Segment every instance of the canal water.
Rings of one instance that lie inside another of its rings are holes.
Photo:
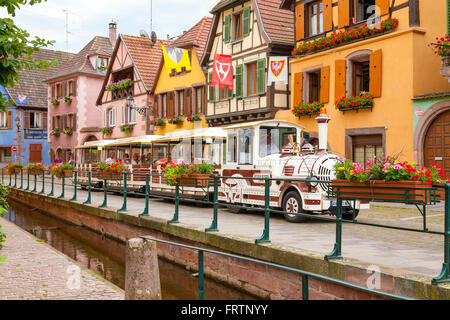
[[[31,208],[11,200],[9,212],[5,218],[40,239],[92,271],[121,288],[125,288],[125,244],[102,236],[85,228],[71,225],[44,214],[36,209]],[[198,289],[198,278],[184,268],[159,258],[159,267],[163,300],[197,300],[199,296]],[[205,279],[205,300],[252,300],[256,298],[242,292],[223,285],[210,279]]]

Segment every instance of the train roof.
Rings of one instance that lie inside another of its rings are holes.
[[[156,143],[161,142],[166,142],[186,140],[199,139],[204,139],[208,138],[215,139],[227,139],[227,132],[223,128],[213,127],[208,128],[204,128],[191,130],[183,130],[171,132],[160,138],[154,141]]]
[[[91,141],[87,142],[82,146],[77,147],[74,149],[91,149],[101,147],[105,147],[117,141],[115,140],[99,140],[95,141]]]
[[[287,125],[296,127],[301,129],[305,129],[306,128],[296,123],[285,120],[275,120],[271,119],[273,120],[264,120],[260,121],[243,123],[227,126],[222,129],[227,130],[254,127],[262,125],[274,125],[276,126],[277,124],[282,125]]]

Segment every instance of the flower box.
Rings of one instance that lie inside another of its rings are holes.
[[[405,202],[412,202],[429,203],[431,199],[432,194],[431,190],[432,186],[421,181],[387,181],[375,180],[362,183],[358,181],[357,182],[353,182],[346,180],[333,180],[332,185],[333,195],[338,196],[337,192],[339,191],[339,196],[346,198],[374,201],[381,200],[397,200]]]
[[[73,170],[63,170],[62,173],[62,177],[65,178],[72,178],[73,176]]]
[[[20,174],[22,170],[21,168],[15,168],[14,171],[16,174]]]
[[[39,176],[41,176],[43,174],[43,170],[41,169],[30,169],[29,172],[30,175]]]
[[[101,180],[122,180],[123,178],[123,173],[118,173],[108,172],[100,170],[98,173],[98,178]]]
[[[299,104],[292,109],[292,112],[295,116],[300,117],[305,116],[320,115],[320,111],[324,106],[324,104],[320,102],[312,102],[314,103],[306,104]]]
[[[180,178],[180,186],[200,187],[208,187],[211,175],[207,174],[193,174],[186,178]]]

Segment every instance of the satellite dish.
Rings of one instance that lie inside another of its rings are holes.
[[[141,31],[140,29],[140,35],[141,37],[150,38],[150,37],[146,31],[142,29]]]
[[[157,41],[157,36],[156,32],[153,31],[151,34],[151,44],[154,45]]]

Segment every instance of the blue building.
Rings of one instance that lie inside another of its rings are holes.
[[[25,70],[20,73],[20,79],[13,88],[6,88],[0,85],[0,92],[3,97],[7,97],[11,102],[6,112],[0,112],[0,166],[4,166],[10,163],[21,163],[25,165],[31,163],[43,163],[48,166],[51,165],[49,141],[48,136],[48,109],[49,105],[48,96],[48,85],[42,81],[58,72],[60,66],[72,58],[75,54],[59,51],[41,49],[41,52],[33,54],[33,58],[40,60],[58,61],[58,65],[45,70]]]

